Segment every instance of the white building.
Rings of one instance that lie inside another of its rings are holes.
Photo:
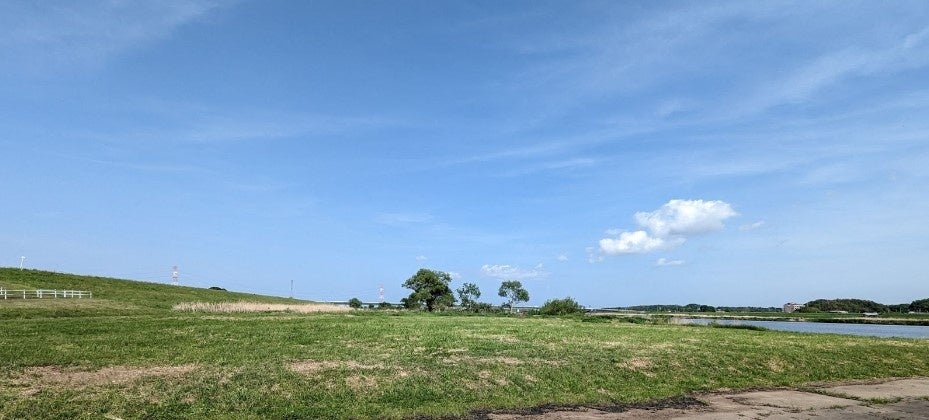
[[[804,304],[792,303],[787,303],[783,305],[783,312],[786,313],[791,313],[805,307],[805,305]]]

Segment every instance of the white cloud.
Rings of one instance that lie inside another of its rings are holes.
[[[490,265],[486,264],[481,267],[481,272],[484,276],[508,280],[517,280],[539,278],[547,276],[548,274],[544,269],[544,265],[540,263],[531,269],[524,269],[517,266],[505,265]]]
[[[456,272],[447,272],[453,281],[454,280],[459,280],[463,277],[462,276],[460,273]]]
[[[419,255],[414,258],[418,261],[425,261],[429,258],[423,255]]]
[[[760,220],[753,223],[740,226],[740,230],[745,231],[750,231],[758,229],[764,226],[767,223],[763,220]]]
[[[662,238],[672,235],[690,235],[717,231],[724,228],[723,221],[737,215],[730,205],[722,201],[684,200],[675,199],[670,201],[657,210],[650,212],[639,212],[634,216],[639,225],[647,229],[656,237]]]
[[[602,238],[599,243],[601,252],[610,255],[645,253],[670,247],[674,244],[662,238],[652,236],[646,231],[639,230],[632,232],[623,232],[619,234],[618,238]],[[675,242],[683,242],[683,239],[674,238]]]
[[[635,214],[636,221],[644,230],[617,232],[616,228],[608,230],[606,234],[616,236],[615,238],[604,238],[599,241],[600,254],[617,255],[646,253],[658,250],[674,248],[683,244],[688,236],[718,231],[724,228],[723,222],[727,219],[738,215],[727,202],[719,201],[691,200],[673,199],[653,212],[639,212]]]
[[[656,261],[655,265],[659,267],[677,266],[684,265],[686,262],[683,260],[669,260],[665,258],[660,258]]]
[[[561,262],[565,262],[569,260],[569,259],[568,255],[563,253],[564,254],[561,254],[556,257],[557,261]]]

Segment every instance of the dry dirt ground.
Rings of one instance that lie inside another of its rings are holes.
[[[862,383],[813,387],[802,390],[777,390],[734,393],[717,393],[701,394],[651,408],[555,408],[538,413],[491,413],[486,416],[494,420],[598,420],[631,419],[661,420],[670,419],[736,419],[740,420],[757,419],[815,419],[819,420],[846,419],[929,419],[929,379],[903,379],[874,383]]]

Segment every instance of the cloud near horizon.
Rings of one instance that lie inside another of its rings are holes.
[[[729,204],[723,201],[688,200],[672,199],[653,212],[636,212],[635,217],[637,224],[644,230],[622,231],[615,229],[608,230],[606,234],[616,236],[604,238],[599,241],[600,254],[611,255],[641,254],[659,250],[673,249],[683,244],[689,236],[723,230],[725,220],[738,215]]]
[[[655,264],[657,267],[661,267],[678,266],[683,265],[687,262],[683,260],[669,260],[665,258],[662,257],[657,260]]]
[[[540,263],[531,269],[524,269],[517,266],[505,265],[490,265],[486,264],[481,267],[481,271],[482,275],[503,280],[518,280],[540,278],[549,275],[544,269],[544,265]]]

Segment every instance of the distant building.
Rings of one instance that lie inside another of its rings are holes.
[[[868,317],[874,317],[879,316],[879,314],[875,312],[866,312],[861,315]]]
[[[803,308],[805,306],[804,304],[792,303],[787,303],[783,305],[783,312],[786,313],[791,313]]]

